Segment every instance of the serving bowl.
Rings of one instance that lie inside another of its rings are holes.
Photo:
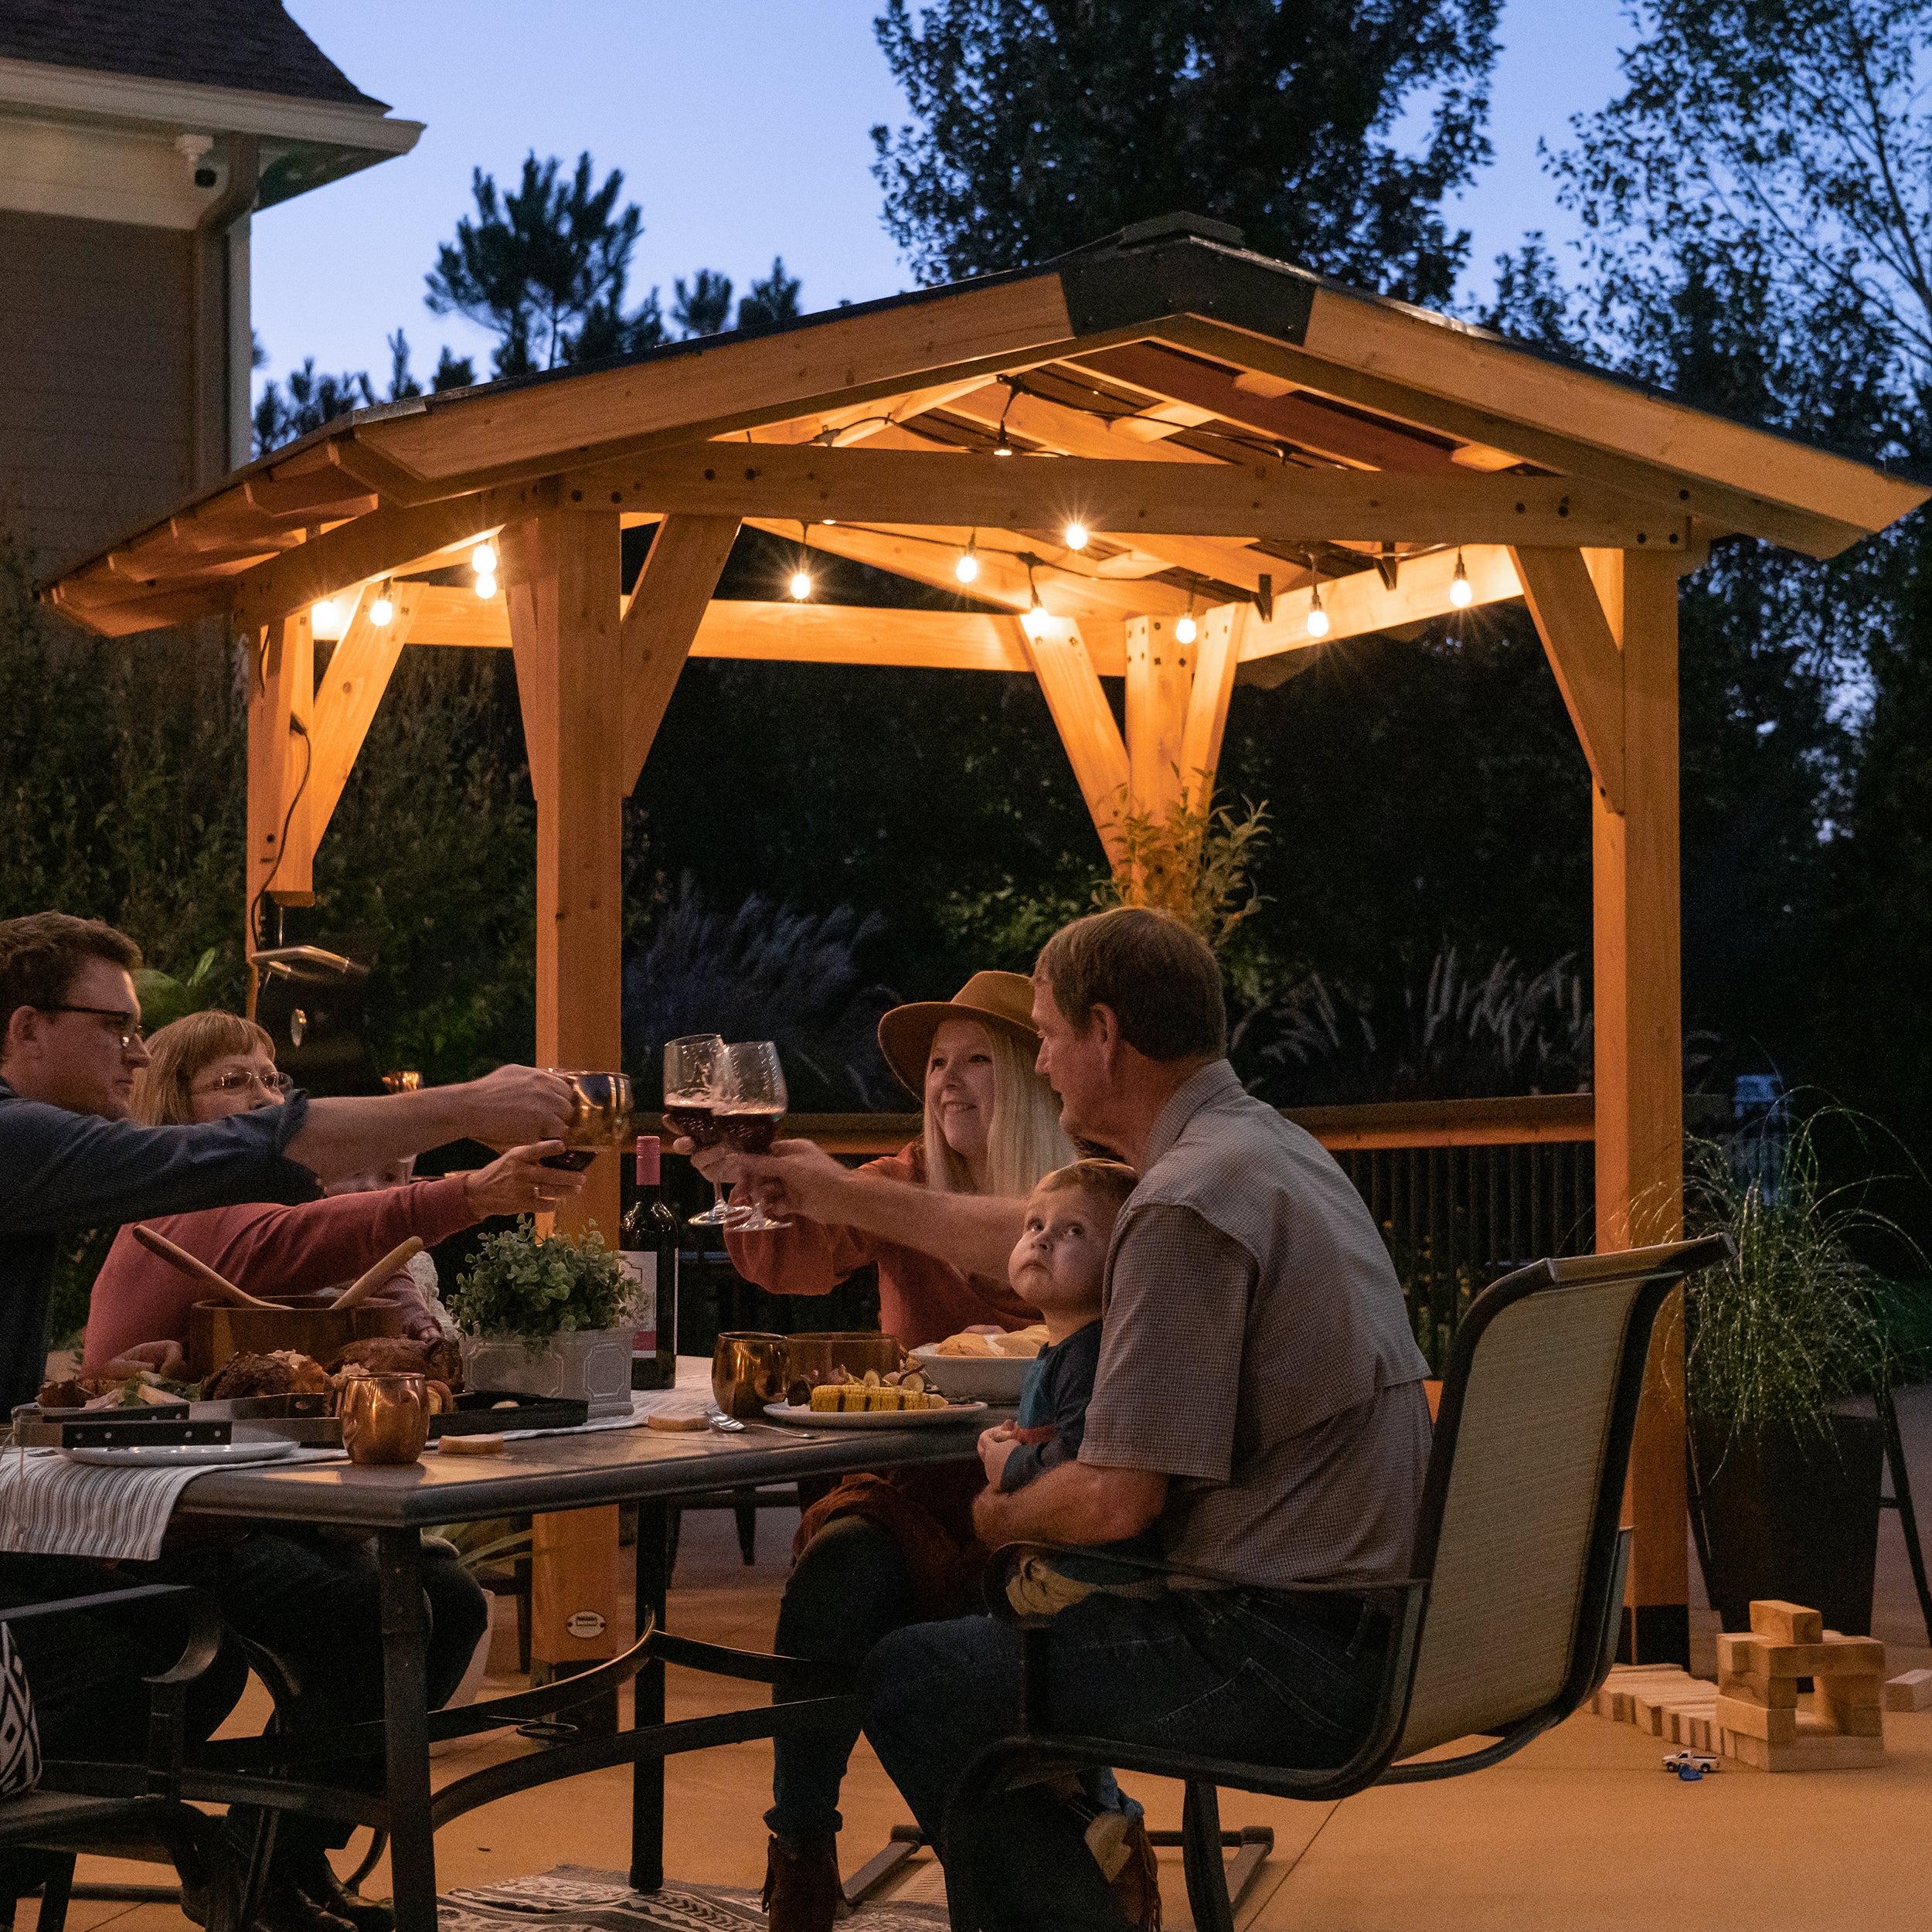
[[[981,1400],[992,1404],[1011,1405],[1018,1403],[1026,1375],[1032,1362],[1030,1358],[951,1356],[937,1354],[935,1345],[927,1345],[910,1351],[911,1361],[938,1391],[954,1400]]]
[[[403,1333],[405,1311],[398,1306],[366,1303],[345,1311],[332,1305],[340,1288],[291,1299],[286,1305],[258,1309],[220,1302],[198,1302],[190,1308],[185,1372],[191,1379],[204,1380],[236,1354],[294,1350],[326,1364],[336,1351],[355,1341]]]

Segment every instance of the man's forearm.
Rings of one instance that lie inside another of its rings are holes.
[[[325,1097],[310,1100],[304,1124],[285,1148],[287,1158],[310,1169],[325,1182],[384,1164],[464,1137],[461,1087],[426,1090],[393,1096]]]
[[[975,1507],[975,1521],[981,1540],[992,1546],[1022,1540],[1087,1546],[1124,1540],[1152,1525],[1165,1505],[1168,1478],[1155,1472],[1106,1468],[1075,1461],[1051,1468],[1019,1490],[1005,1495],[992,1488],[982,1493]]]
[[[944,1260],[965,1273],[1004,1278],[1007,1262],[1022,1230],[1026,1202],[1021,1198],[951,1194],[858,1171],[837,1191],[838,1220]]]

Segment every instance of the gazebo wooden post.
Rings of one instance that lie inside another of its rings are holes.
[[[314,706],[313,638],[311,614],[305,608],[246,635],[248,658],[247,848],[243,903],[246,958],[274,938],[265,915],[269,896],[282,903],[308,903],[312,897],[311,865],[314,843],[308,822],[309,794],[303,785],[305,760],[313,755],[313,741],[304,742]],[[250,965],[248,1011],[255,1009],[256,975]]]
[[[615,699],[621,569],[620,523],[616,512],[558,509],[504,529],[501,556],[529,770],[536,803],[536,1062],[549,1066],[613,1070],[621,1065],[621,709]],[[533,1600],[531,1633],[533,1678],[544,1682],[615,1655],[624,1642],[617,1606],[617,1512],[615,1507],[532,1519],[532,1563],[543,1588]],[[579,1232],[594,1219],[611,1246],[617,1241],[621,1187],[618,1159],[606,1153],[591,1164],[583,1192],[557,1215],[560,1223]]]
[[[1596,1215],[1600,1250],[1675,1238],[1682,1221],[1682,1102],[1677,662],[1678,559],[1666,553],[1523,549],[1515,553],[1519,576],[1592,771]],[[1634,1525],[1625,1649],[1634,1659],[1687,1662],[1689,1578],[1685,1538],[1683,1344],[1680,1299],[1657,1328],[1631,1459],[1628,1505]]]

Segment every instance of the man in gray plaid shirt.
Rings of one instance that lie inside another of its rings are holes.
[[[1314,1767],[1341,1762],[1364,1737],[1374,1709],[1387,1631],[1359,1597],[1294,1595],[1298,1585],[1369,1588],[1406,1576],[1430,1438],[1423,1359],[1411,1337],[1399,1284],[1372,1219],[1344,1173],[1315,1141],[1245,1092],[1228,1063],[1219,970],[1205,944],[1176,922],[1145,909],[1121,909],[1077,921],[1048,942],[1034,973],[1041,1068],[1060,1096],[1068,1133],[1113,1151],[1142,1177],[1117,1222],[1107,1264],[1101,1355],[1080,1458],[1008,1495],[989,1487],[975,1509],[983,1539],[1099,1545],[1157,1529],[1170,1568],[1165,1591],[1098,1592],[1054,1619],[1049,1679],[1056,1728],[1230,1758]],[[866,1734],[940,1853],[945,1801],[970,1760],[1013,1729],[1019,1697],[1017,1647],[1006,1628],[980,1617],[903,1629],[875,1648],[863,1672]],[[1133,1923],[1084,1847],[1081,1818],[1032,1791],[1002,1798],[979,1829],[1005,1855],[982,1862],[989,1927],[1119,1929]]]

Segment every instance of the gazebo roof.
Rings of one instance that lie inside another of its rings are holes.
[[[1045,266],[671,345],[621,359],[360,410],[264,457],[46,588],[66,616],[112,636],[218,614],[260,624],[372,577],[434,572],[483,534],[549,504],[617,505],[628,523],[682,513],[726,515],[949,590],[961,546],[981,560],[974,597],[1015,611],[1032,602],[1097,626],[1231,600],[1270,607],[1318,583],[1344,635],[1440,610],[1458,555],[1481,602],[1519,594],[1512,546],[1666,549],[1694,562],[1716,537],[1740,533],[1826,557],[1920,506],[1932,489],[1906,475],[1699,410],[1663,393],[1244,250],[1233,230],[1183,216],[1132,228]],[[417,641],[507,643],[507,621],[450,590],[447,612],[420,614]],[[1244,657],[1289,647],[1254,626]],[[1063,540],[1069,519],[1093,532],[1077,552]],[[962,457],[1012,453],[1019,461],[972,465]],[[757,449],[723,462],[720,444]]]

